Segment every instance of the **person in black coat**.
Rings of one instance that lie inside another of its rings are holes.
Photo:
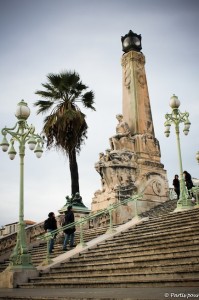
[[[70,247],[74,247],[74,234],[76,230],[75,225],[64,230],[65,236],[63,246],[63,250],[66,251],[67,251],[67,245],[70,241]],[[64,225],[67,225],[73,223],[75,221],[74,214],[72,210],[72,206],[70,205],[69,205],[65,214],[65,218]]]
[[[179,199],[180,193],[180,185],[179,176],[177,175],[176,174],[173,180],[174,191],[175,191],[177,195],[177,199]]]
[[[190,193],[190,191],[194,185],[193,184],[191,175],[186,171],[183,172],[185,182],[189,195],[193,197],[193,195],[194,194]]]
[[[57,229],[57,223],[54,212],[50,212],[48,215],[48,219],[45,220],[44,224],[44,228],[45,232],[50,232]],[[54,244],[54,237],[50,239],[49,248],[49,253],[52,253],[53,252]]]

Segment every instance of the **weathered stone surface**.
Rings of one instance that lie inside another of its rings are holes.
[[[131,51],[123,55],[122,59],[123,75],[123,115],[120,114],[116,116],[118,123],[116,127],[116,134],[109,139],[110,144],[110,148],[99,154],[99,161],[94,165],[101,178],[101,188],[95,192],[91,206],[92,211],[96,211],[107,207],[108,205],[129,197],[136,193],[142,193],[143,197],[142,202],[138,202],[139,211],[143,212],[158,204],[167,200],[169,195],[169,190],[167,176],[163,165],[160,160],[161,155],[159,143],[155,137],[145,71],[144,67],[145,61],[144,54],[133,51]],[[121,208],[119,213],[113,217],[116,223],[121,223],[133,216],[135,204],[132,203]]]
[[[38,276],[39,272],[35,269],[15,270],[6,269],[6,270],[0,273],[0,288],[15,288],[19,285],[28,281],[28,278]]]

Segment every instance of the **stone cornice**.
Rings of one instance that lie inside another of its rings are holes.
[[[130,61],[134,61],[138,63],[139,65],[144,66],[145,64],[145,57],[142,53],[133,51],[131,51],[127,53],[122,56],[121,63],[122,66],[126,66]]]

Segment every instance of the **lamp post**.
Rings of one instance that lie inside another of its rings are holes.
[[[188,196],[187,190],[185,185],[185,181],[183,175],[182,159],[181,155],[180,140],[180,135],[179,125],[180,123],[184,123],[184,127],[183,131],[185,135],[187,135],[191,124],[188,118],[189,117],[189,113],[187,112],[181,113],[179,109],[178,109],[180,105],[180,102],[177,96],[173,95],[170,99],[170,106],[172,109],[172,113],[170,114],[167,113],[165,116],[166,120],[164,124],[165,126],[165,133],[166,137],[169,137],[170,133],[170,127],[173,122],[175,129],[177,141],[178,157],[179,161],[180,173],[180,197],[177,204],[177,210],[185,209],[189,209],[193,207],[191,201]]]
[[[15,116],[18,120],[14,127],[10,128],[5,127],[1,131],[3,138],[1,145],[3,151],[5,152],[8,150],[9,159],[13,160],[17,153],[14,147],[15,142],[19,143],[20,170],[20,178],[19,201],[19,220],[17,234],[17,241],[12,253],[10,257],[10,262],[9,269],[16,269],[20,270],[33,268],[31,260],[31,256],[28,251],[26,240],[25,226],[24,219],[24,164],[25,148],[25,144],[28,143],[30,150],[34,150],[34,152],[39,159],[43,152],[42,148],[43,144],[42,138],[37,134],[35,134],[35,129],[33,125],[28,125],[26,120],[27,120],[30,114],[30,110],[26,103],[22,99],[22,101],[18,103]],[[8,142],[7,138],[7,134],[11,136],[10,143]]]

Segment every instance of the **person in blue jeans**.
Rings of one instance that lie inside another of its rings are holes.
[[[67,244],[69,243],[71,248],[74,247],[75,247],[74,242],[74,238],[76,229],[75,226],[73,226],[64,230],[65,236],[63,246],[63,250],[65,251],[69,250],[67,248]],[[65,218],[64,225],[67,225],[73,223],[75,221],[74,214],[72,210],[72,206],[70,205],[69,205],[65,214]]]
[[[45,220],[44,224],[44,228],[45,232],[52,232],[52,231],[57,229],[57,223],[54,212],[50,212],[48,215],[48,219]],[[56,238],[54,237],[50,239],[49,246],[49,253],[53,253],[54,243],[54,239]]]

